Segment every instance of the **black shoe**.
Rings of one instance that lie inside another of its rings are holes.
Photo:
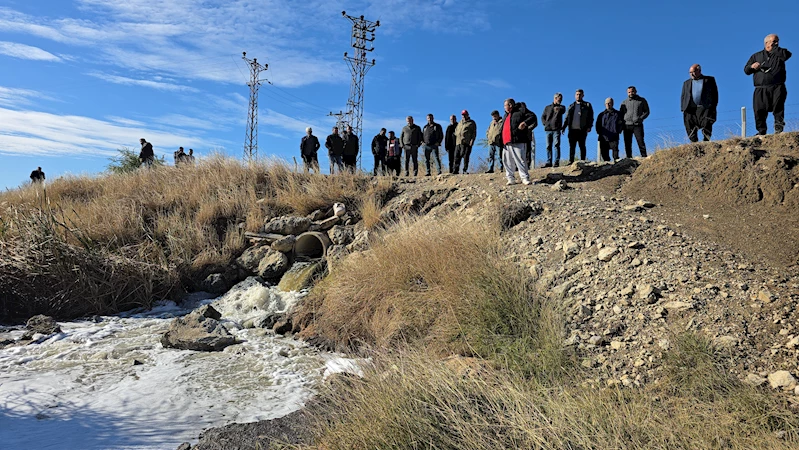
[[[543,166],[543,168],[548,168],[552,167],[552,163],[545,163]]]
[[[490,174],[494,173],[494,170],[492,169],[490,169],[485,172],[486,174]]]
[[[431,173],[426,173],[425,176],[427,177],[431,176]]]

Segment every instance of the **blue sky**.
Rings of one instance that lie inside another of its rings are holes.
[[[598,113],[606,96],[621,101],[632,84],[649,102],[652,114],[646,125],[648,147],[684,136],[678,98],[690,64],[701,63],[705,74],[716,76],[720,91],[719,118],[714,135],[721,138],[740,127],[740,106],[748,106],[750,135],[754,130],[751,110],[752,80],[742,72],[749,55],[761,49],[765,34],[779,33],[782,46],[799,53],[799,36],[795,22],[799,14],[799,1],[777,0],[760,5],[742,1],[553,1],[387,0],[381,1],[169,0],[0,0],[0,188],[12,188],[27,180],[30,171],[41,165],[50,179],[65,174],[93,174],[102,172],[119,147],[139,148],[138,139],[145,136],[168,161],[178,146],[191,147],[199,157],[216,150],[238,158],[242,156],[248,93],[242,50],[270,66],[265,75],[274,84],[261,87],[259,155],[290,159],[298,154],[298,142],[308,125],[323,139],[334,122],[326,113],[345,109],[350,77],[342,56],[349,48],[350,26],[340,11],[381,21],[374,54],[377,63],[366,78],[364,137],[368,143],[381,126],[400,132],[408,113],[421,122],[432,111],[440,124],[447,124],[449,115],[468,108],[483,136],[492,109],[500,109],[506,96],[525,102],[539,115],[558,90],[570,104],[575,88],[583,88]],[[796,128],[799,99],[789,94],[785,116]],[[788,62],[788,90],[794,92],[797,62]],[[543,154],[543,130],[536,129],[539,160]],[[486,150],[475,148],[472,158],[485,156]],[[366,153],[363,168],[371,167],[371,154]],[[323,168],[327,166],[326,152],[319,151]],[[595,157],[595,145],[589,145],[589,158]]]

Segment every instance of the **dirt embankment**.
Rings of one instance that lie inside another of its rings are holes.
[[[624,183],[621,193],[631,198],[646,198],[666,206],[687,229],[698,232],[707,238],[725,244],[738,251],[777,266],[786,267],[799,265],[799,188],[799,133],[785,134],[717,142],[691,144],[657,153],[645,161],[628,182]]]

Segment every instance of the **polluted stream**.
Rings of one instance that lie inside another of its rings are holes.
[[[161,303],[151,310],[61,323],[62,332],[51,336],[41,336],[31,344],[0,349],[0,449],[173,449],[183,442],[196,443],[200,432],[206,428],[277,418],[299,409],[313,396],[315,387],[329,374],[339,372],[359,372],[359,362],[336,354],[323,352],[297,340],[275,335],[264,329],[244,328],[245,323],[256,321],[273,312],[283,312],[292,307],[304,294],[265,286],[250,277],[219,298],[194,293],[179,305],[171,302]],[[222,322],[240,342],[219,352],[198,352],[164,348],[159,340],[174,318],[182,316],[205,304],[210,304],[222,314]],[[22,329],[5,329],[0,338],[20,338]]]

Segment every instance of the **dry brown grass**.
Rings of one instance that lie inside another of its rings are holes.
[[[679,380],[670,377],[658,385],[640,389],[612,388],[600,389],[584,387],[566,377],[558,387],[545,387],[535,379],[522,379],[509,373],[488,368],[472,372],[452,371],[451,365],[420,352],[378,357],[363,380],[350,378],[333,383],[314,412],[316,419],[314,449],[398,449],[421,448],[452,449],[673,449],[790,449],[799,447],[799,418],[789,409],[788,402],[763,390],[743,385],[725,372],[712,352],[696,350],[710,347],[688,334],[672,353],[670,363],[675,371],[685,369],[685,363],[699,363],[701,370],[688,370],[693,379],[689,389]],[[714,392],[713,396],[697,395],[695,389],[705,393]]]
[[[187,282],[201,278],[216,267],[227,264],[245,248],[244,231],[258,231],[266,219],[283,214],[307,214],[318,208],[328,208],[335,202],[344,202],[350,211],[356,211],[364,197],[382,198],[388,188],[365,176],[341,175],[332,177],[292,173],[287,166],[276,162],[248,165],[221,157],[212,157],[193,166],[167,167],[121,175],[109,175],[97,177],[68,177],[55,180],[45,187],[29,186],[0,194],[0,247],[16,246],[15,255],[25,251],[18,243],[42,241],[42,227],[30,226],[31,217],[42,213],[55,223],[61,223],[58,236],[65,243],[92,252],[122,257],[170,272],[175,280]],[[13,256],[0,252],[0,260],[9,261]]]
[[[440,355],[452,354],[479,355],[509,369],[527,373],[563,370],[569,361],[562,348],[563,326],[555,307],[537,296],[528,278],[514,265],[503,260],[496,229],[488,226],[462,223],[455,220],[441,221],[422,219],[415,222],[406,221],[392,227],[367,253],[350,256],[332,270],[331,275],[314,290],[304,307],[313,318],[303,332],[307,336],[319,336],[343,349],[361,348],[382,349],[422,346]]]

